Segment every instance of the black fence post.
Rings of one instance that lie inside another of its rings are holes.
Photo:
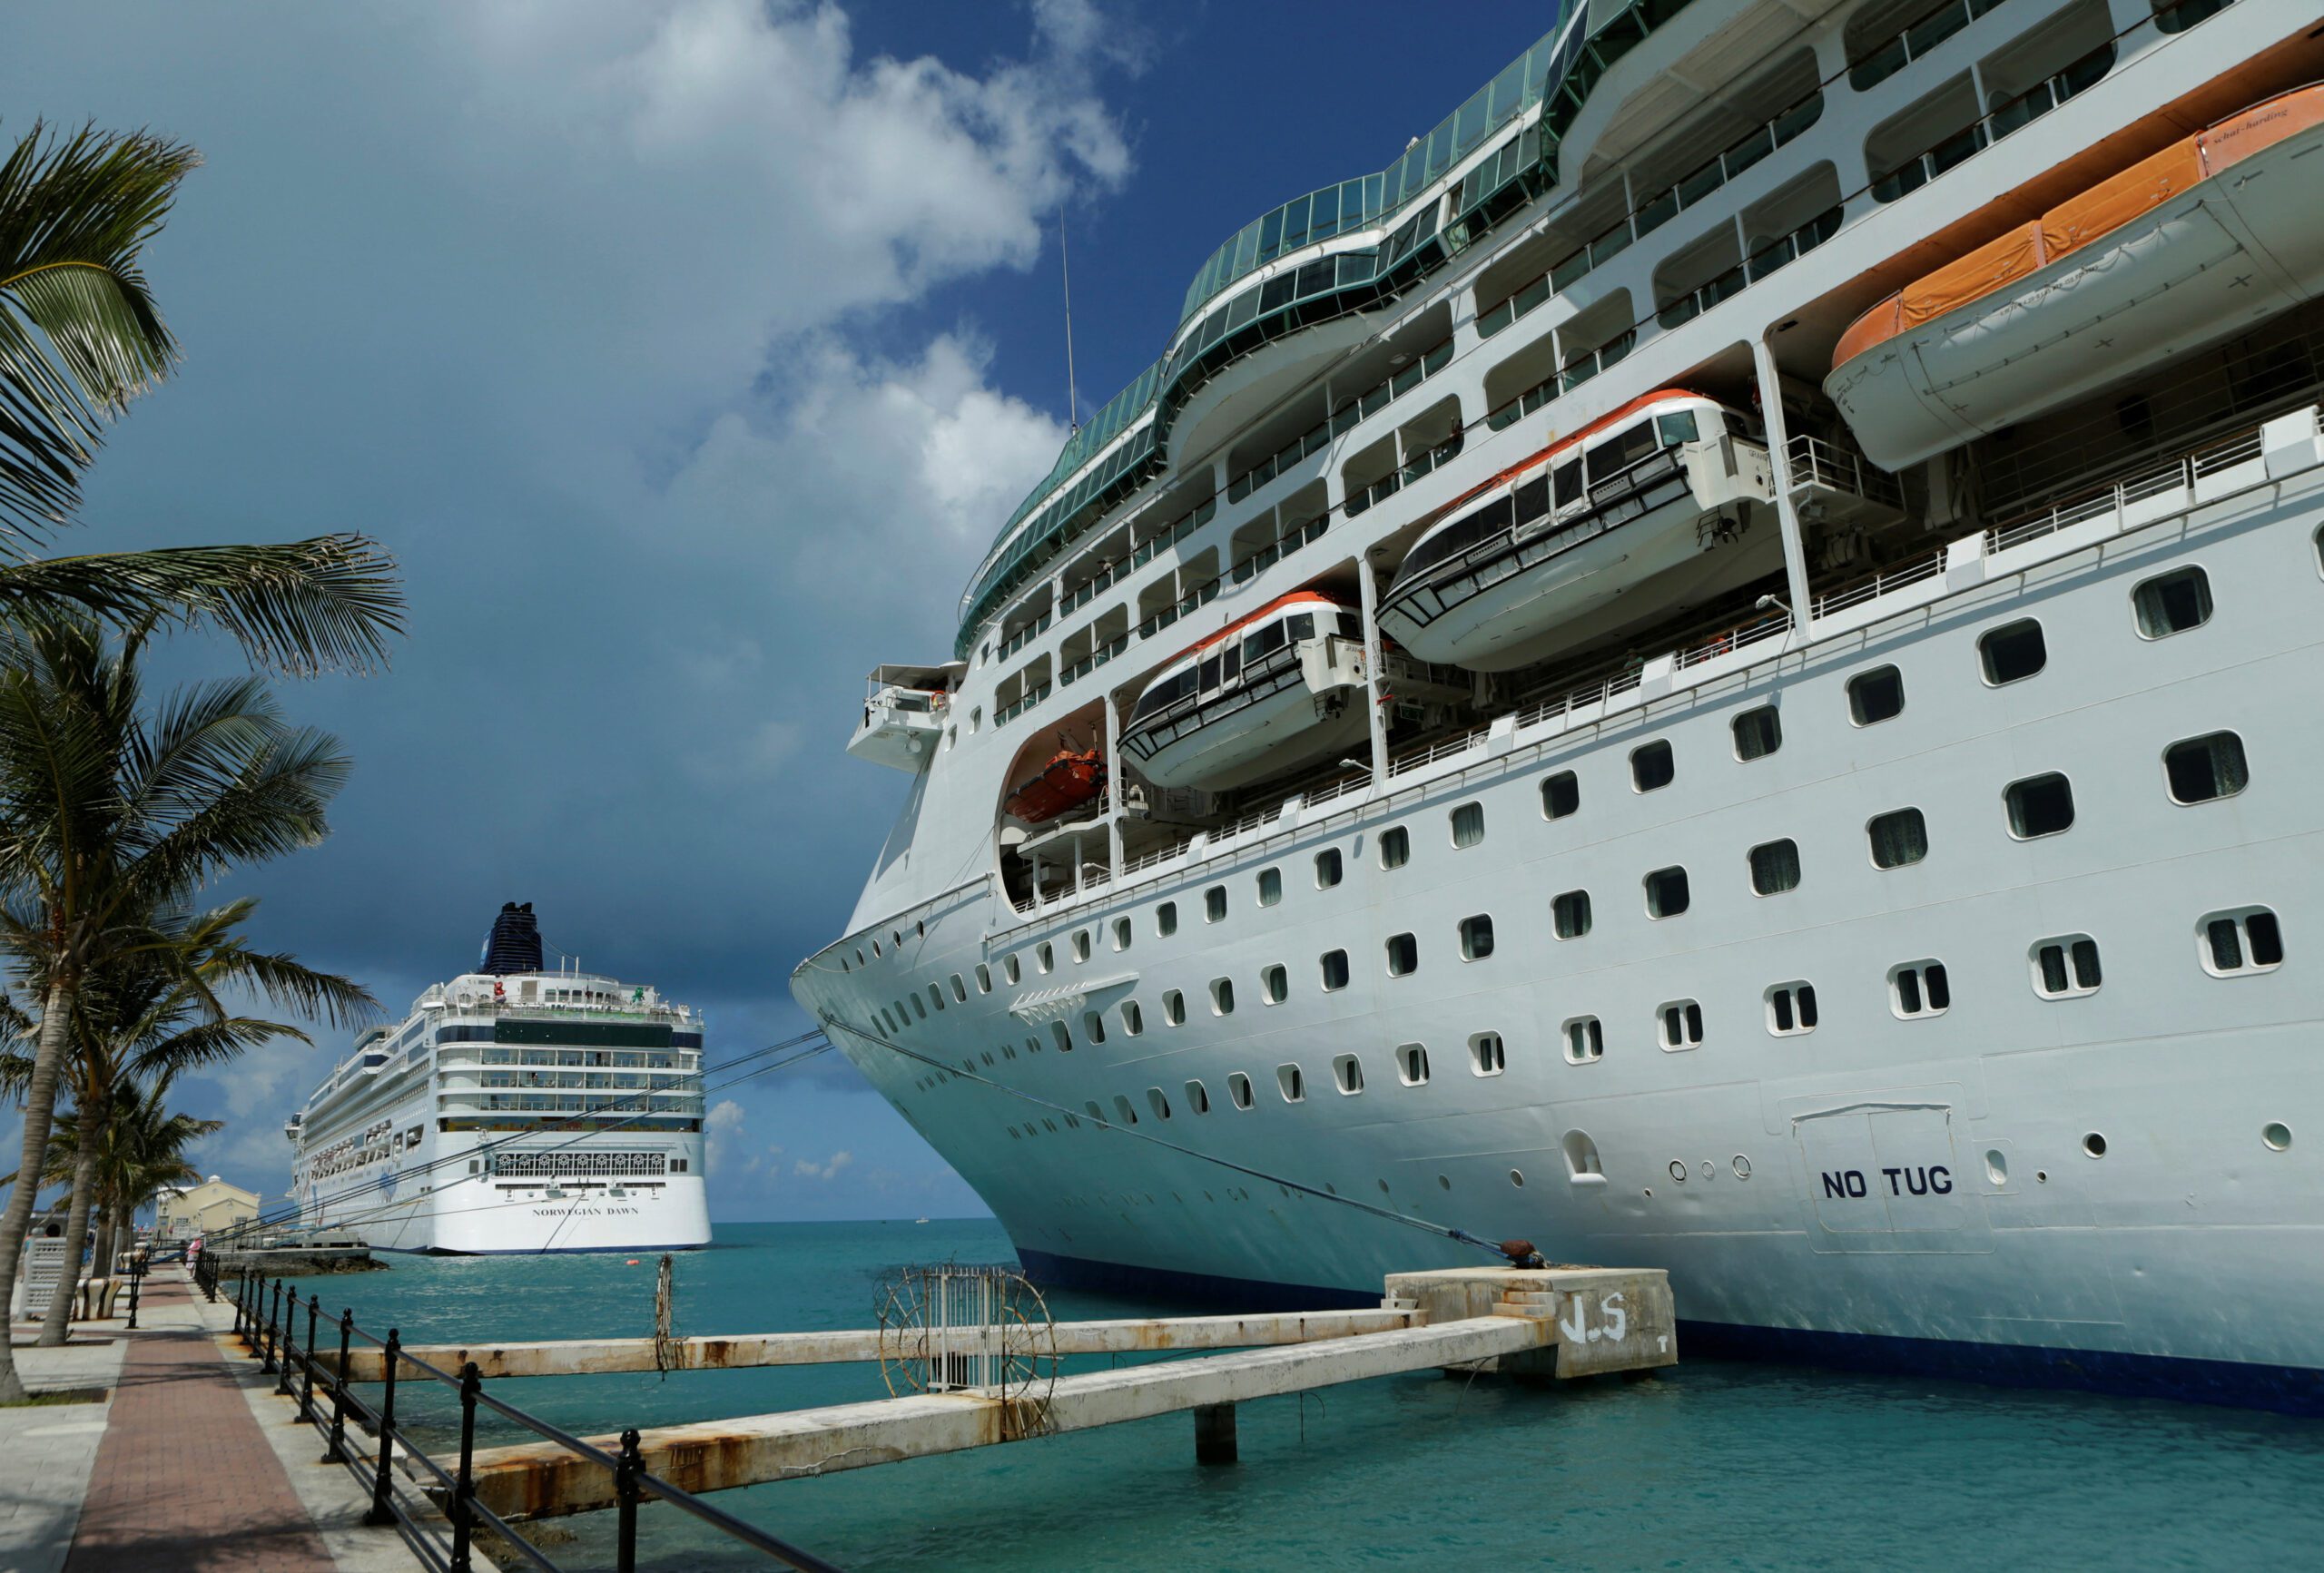
[[[377,1467],[372,1504],[364,1521],[368,1526],[385,1526],[396,1521],[390,1505],[390,1468],[393,1442],[394,1404],[400,1352],[399,1329],[390,1329],[384,1350],[384,1388],[378,1434]]]
[[[470,1362],[462,1366],[460,1397],[462,1411],[459,1462],[451,1507],[452,1536],[449,1573],[472,1573],[471,1546],[474,1514],[473,1505],[474,1487],[472,1470],[478,1397],[480,1387],[480,1371],[476,1362]]]
[[[248,1283],[248,1268],[243,1268],[238,1275],[234,1297],[235,1313],[233,1335],[239,1339],[244,1333]]]
[[[264,1273],[253,1270],[251,1299],[245,1340],[249,1346],[248,1358],[261,1359],[264,1341],[263,1329],[265,1308],[266,1281]]]
[[[350,1349],[352,1327],[351,1308],[343,1308],[340,1324],[340,1332],[339,1362],[333,1385],[333,1412],[327,1450],[320,1461],[328,1463],[342,1463],[346,1461],[344,1444],[347,1398],[350,1377]]]
[[[137,1254],[133,1247],[131,1264],[131,1278],[129,1312],[126,1326],[126,1330],[137,1330],[140,1293],[143,1273],[143,1259]]]
[[[277,1371],[277,1353],[280,1344],[279,1330],[283,1286],[281,1278],[274,1280],[271,1309],[266,1311],[266,1322],[262,1330],[261,1345],[263,1354],[261,1372],[271,1373]]]
[[[615,1477],[617,1508],[616,1573],[636,1573],[636,1519],[640,1493],[638,1477],[644,1472],[639,1431],[631,1428],[622,1433],[622,1449]]]
[[[296,1396],[295,1372],[292,1355],[296,1343],[295,1334],[299,1304],[294,1287],[290,1293],[286,1317],[278,1336],[276,1347],[281,1373],[275,1393],[281,1396]]]
[[[315,1342],[319,1312],[319,1293],[310,1292],[308,1307],[307,1333],[304,1346],[303,1378],[299,1411],[296,1419],[298,1422],[311,1424],[314,1419],[313,1394],[315,1359]]]

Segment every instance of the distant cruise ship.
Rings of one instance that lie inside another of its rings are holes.
[[[370,1027],[285,1127],[296,1151],[293,1188],[303,1227],[349,1231],[380,1249],[459,1253],[685,1249],[710,1243],[704,1193],[700,1016],[647,988],[587,972],[546,970],[532,906],[509,903],[496,919],[478,969],[423,993],[400,1027]]]
[[[879,667],[850,752],[909,773],[911,786],[845,933],[796,968],[793,991],[870,1078],[988,1200],[1037,1275],[1299,1302],[1376,1295],[1384,1272],[1478,1259],[1461,1245],[1340,1199],[1577,1259],[1668,1266],[1689,1346],[2324,1409],[2324,30],[2309,0],[1570,0],[1557,25],[1384,169],[1299,196],[1232,235],[1201,263],[1161,358],[1073,437],[970,580],[952,658]]]

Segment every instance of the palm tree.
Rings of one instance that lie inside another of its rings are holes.
[[[203,912],[158,914],[141,926],[171,947],[98,958],[83,978],[68,1041],[65,1074],[74,1102],[72,1113],[55,1116],[43,1180],[72,1186],[65,1238],[79,1241],[94,1214],[100,1224],[95,1271],[108,1271],[116,1202],[104,1177],[115,1147],[115,1107],[138,1101],[141,1084],[157,1097],[180,1073],[223,1062],[256,1047],[285,1037],[310,1043],[305,1033],[290,1024],[229,1013],[218,995],[231,988],[344,1027],[356,1016],[376,1014],[378,1002],[350,979],[314,971],[285,955],[255,951],[239,930],[258,905],[247,897]],[[39,1342],[51,1347],[64,1342],[69,1331],[69,1295],[53,1298]],[[20,1056],[0,1059],[0,1091],[29,1079],[31,1063]],[[26,958],[27,982],[36,993],[44,990],[39,957]]]
[[[138,1211],[155,1201],[163,1189],[198,1183],[202,1175],[184,1155],[191,1145],[223,1128],[223,1121],[198,1119],[185,1114],[170,1112],[165,1106],[166,1084],[155,1083],[117,1106],[113,1124],[113,1135],[101,1172],[112,1206],[114,1234],[127,1231]]]
[[[73,512],[105,424],[173,369],[180,353],[140,270],[142,250],[163,222],[182,179],[201,162],[193,148],[142,132],[119,136],[90,128],[59,138],[36,121],[0,164],[0,616],[19,619],[79,607],[121,625],[210,625],[228,631],[260,665],[300,673],[331,666],[366,669],[383,664],[387,640],[400,628],[401,598],[389,557],[367,537],[341,532],[281,545],[204,546],[35,559],[31,555]]]
[[[0,624],[0,942],[27,981],[36,980],[41,1010],[26,1082],[22,1175],[37,1175],[46,1150],[59,1080],[85,987],[127,967],[152,965],[209,1000],[167,920],[202,887],[228,870],[317,844],[326,832],[325,809],[346,778],[348,763],[328,734],[287,724],[261,681],[249,676],[199,684],[167,696],[147,715],[139,670],[142,635],[111,641],[93,617],[56,615],[13,631]],[[36,1187],[20,1182],[0,1217],[0,1297],[10,1292]],[[0,1404],[22,1398],[12,1357],[0,1352]]]

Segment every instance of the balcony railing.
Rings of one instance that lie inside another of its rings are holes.
[[[995,659],[1005,660],[1025,647],[1029,642],[1051,626],[1055,614],[1051,611],[1045,611],[1034,621],[1004,638],[997,648]]]
[[[1904,26],[1897,33],[1850,61],[1849,82],[1856,91],[1869,90],[1967,26],[1970,22],[1994,9],[2004,0],[1942,0],[1941,4]]]
[[[996,714],[995,726],[1004,724],[1047,698],[1053,690],[1049,683],[1042,683],[1026,693],[1022,697],[1000,710]]]
[[[1088,655],[1065,668],[1057,680],[1059,686],[1068,685],[1087,675],[1121,654],[1128,646],[1128,635],[1125,633],[1099,646]]]
[[[1342,397],[1329,418],[1288,444],[1273,456],[1230,479],[1227,495],[1229,503],[1239,501],[1307,456],[1322,450],[1334,437],[1349,430],[1448,365],[1452,356],[1452,340],[1448,337],[1363,393]]]
[[[2104,78],[2112,69],[2117,54],[2111,39],[2052,76],[2001,104],[1990,113],[1875,180],[1871,190],[1876,201],[1886,203],[1902,197]]]
[[[1351,518],[1400,491],[1403,487],[1417,482],[1460,453],[1464,446],[1465,430],[1457,428],[1446,438],[1346,499],[1345,513]]]

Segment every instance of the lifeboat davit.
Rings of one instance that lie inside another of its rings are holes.
[[[1060,749],[1040,773],[1016,789],[1004,801],[1003,813],[1029,824],[1044,823],[1095,799],[1104,791],[1107,782],[1107,765],[1100,751]]]
[[[1892,471],[2136,376],[2313,297],[2324,284],[2324,157],[2307,157],[2324,146],[2324,84],[2279,95],[2180,141],[1906,287],[1858,318],[1840,339],[1825,389],[1846,417],[1866,457]]]
[[[1650,393],[1542,449],[1446,506],[1443,519],[1413,544],[1378,610],[1381,631],[1420,660],[1489,672],[1512,669],[1680,604],[1745,585],[1781,565],[1780,534],[1772,519],[1772,467],[1754,421],[1699,394],[1669,388]]]
[[[1121,748],[1151,784],[1223,791],[1328,759],[1365,742],[1370,726],[1363,698],[1364,654],[1357,614],[1323,594],[1302,590],[1278,598],[1179,654],[1147,683],[1122,732]]]

